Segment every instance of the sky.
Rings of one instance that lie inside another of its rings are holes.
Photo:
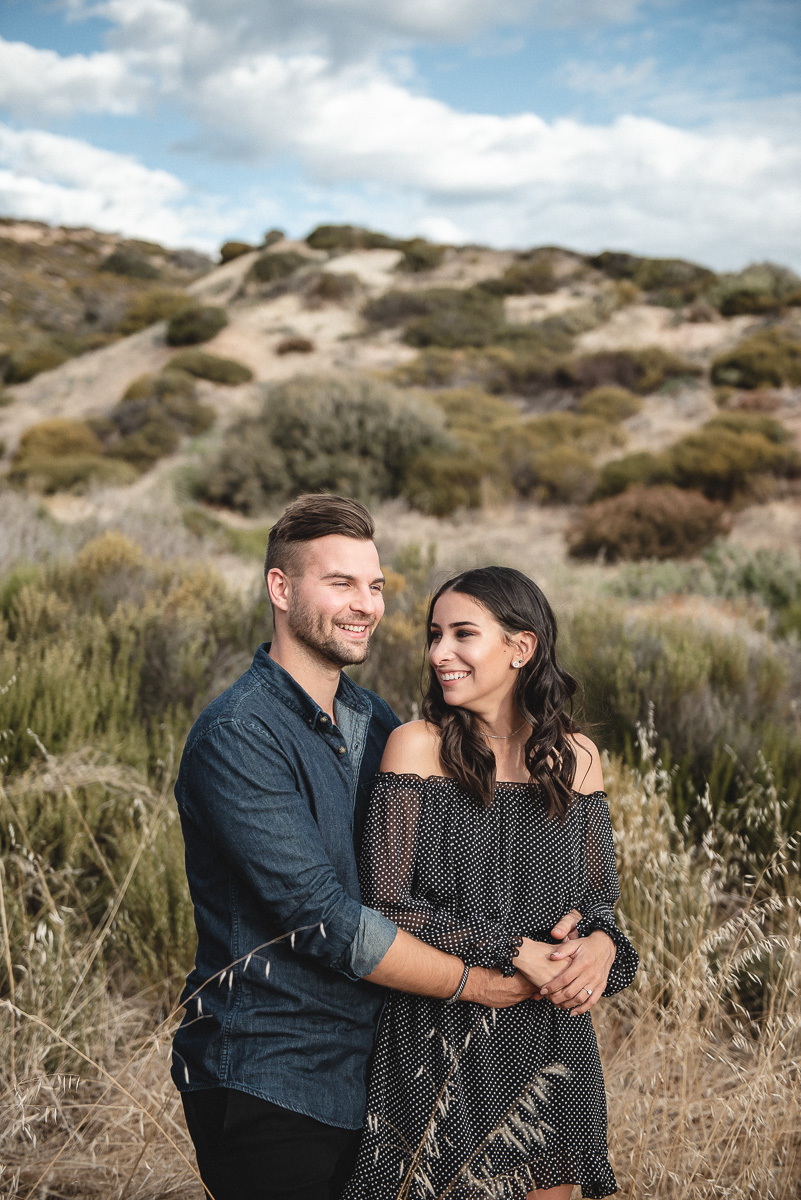
[[[801,268],[801,3],[797,0],[276,0],[0,0],[0,214],[96,228],[211,251],[230,238],[258,241],[270,227],[301,237],[317,224],[351,222],[398,235],[520,248],[554,243],[588,253],[608,249],[687,258],[724,271],[765,259]]]

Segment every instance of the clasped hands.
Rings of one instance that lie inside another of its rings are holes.
[[[508,1008],[526,999],[545,999],[564,1010],[571,1010],[574,1015],[585,1013],[597,1003],[605,987],[616,952],[612,939],[600,930],[580,938],[576,930],[583,914],[573,909],[551,930],[551,936],[563,943],[557,946],[524,938],[515,961],[516,973],[511,978],[503,978],[499,971],[477,967],[472,969],[461,998],[495,1008]]]
[[[536,989],[534,999],[546,999],[561,1009],[572,1011],[573,1015],[580,1015],[590,1010],[599,1000],[605,988],[616,953],[614,942],[606,933],[597,930],[586,937],[579,937],[575,929],[582,915],[574,910],[559,921],[551,932],[554,938],[562,941],[562,945],[557,946],[524,938],[515,965]]]

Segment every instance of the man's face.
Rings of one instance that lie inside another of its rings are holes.
[[[287,614],[287,626],[296,639],[328,661],[340,667],[363,662],[368,657],[371,634],[384,612],[383,588],[385,580],[381,571],[377,549],[372,541],[361,541],[339,535],[329,535],[307,543],[301,550],[300,569],[302,573],[290,577]]]

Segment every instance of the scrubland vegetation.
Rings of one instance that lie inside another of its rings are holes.
[[[195,712],[248,665],[253,647],[270,633],[264,598],[230,590],[205,562],[216,528],[199,510],[188,510],[178,558],[165,541],[166,558],[147,552],[135,536],[74,532],[72,550],[19,536],[5,566],[0,606],[0,720],[3,760],[0,837],[3,937],[0,1186],[7,1196],[192,1196],[191,1154],[167,1071],[175,999],[194,947],[180,833],[170,791],[180,747]],[[801,1067],[798,847],[794,837],[801,824],[801,756],[797,704],[801,674],[801,562],[789,555],[734,553],[722,543],[691,568],[670,562],[610,569],[561,614],[565,657],[583,678],[587,726],[610,752],[607,775],[618,839],[623,919],[644,960],[636,988],[602,1005],[598,1013],[609,1088],[611,1154],[624,1193],[656,1197],[791,1196],[800,1160],[798,1072]],[[388,611],[371,658],[356,674],[407,717],[416,713],[420,695],[422,624],[437,554],[407,545],[388,567]],[[674,616],[653,601],[694,592],[741,605],[745,617],[731,630]],[[30,505],[17,508],[19,527],[34,520]]]
[[[635,988],[596,1008],[610,1100],[610,1151],[623,1194],[663,1200],[796,1196],[801,1167],[801,887],[798,880],[801,806],[801,562],[795,550],[748,549],[728,536],[740,516],[767,502],[796,503],[801,476],[795,391],[801,384],[801,279],[769,263],[724,276],[684,261],[609,252],[590,258],[548,246],[492,259],[479,248],[454,248],[348,226],[321,226],[298,244],[271,230],[259,246],[229,241],[220,250],[228,292],[184,290],[210,264],[150,245],[68,230],[32,246],[1,236],[0,267],[18,286],[17,308],[0,305],[2,418],[13,417],[25,381],[72,356],[153,327],[151,357],[113,383],[102,406],[50,411],[42,401],[7,450],[0,581],[0,1196],[124,1199],[198,1196],[191,1150],[167,1070],[175,1001],[195,948],[172,785],[183,740],[196,713],[243,670],[271,627],[263,595],[249,585],[276,512],[301,490],[335,490],[358,496],[390,515],[435,532],[405,544],[397,534],[387,557],[387,613],[358,681],[380,692],[404,719],[419,714],[424,612],[430,589],[456,561],[446,547],[457,528],[489,529],[490,514],[562,513],[562,557],[545,582],[559,613],[564,658],[582,681],[582,725],[604,748],[622,884],[621,918],[643,958]],[[668,312],[674,329],[713,326],[720,334],[701,352],[674,342],[587,341],[630,312]],[[290,357],[325,351],[327,317],[356,363],[311,373]],[[262,304],[270,319],[268,353],[249,362],[239,320]],[[650,443],[637,432],[676,396],[697,416]],[[60,493],[81,494],[93,516],[64,525],[49,513]],[[335,259],[377,249],[387,287]],[[386,368],[359,368],[358,347],[392,349]],[[147,508],[121,502],[160,479]],[[472,558],[499,559],[489,534]],[[520,546],[525,568],[538,564],[538,545]]]

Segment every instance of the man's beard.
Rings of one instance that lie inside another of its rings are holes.
[[[328,620],[302,602],[296,600],[288,607],[287,618],[289,629],[298,640],[328,662],[340,668],[365,662],[369,654],[372,627],[369,621],[351,621],[350,624],[365,624],[367,628],[367,635],[363,643],[349,643],[343,636],[341,640],[336,636],[335,629],[325,627]]]

